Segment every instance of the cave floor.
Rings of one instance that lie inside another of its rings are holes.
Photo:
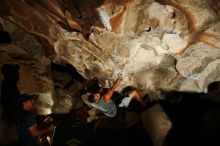
[[[139,122],[132,126],[128,128],[124,128],[124,121],[120,119],[116,119],[102,118],[96,121],[89,123],[86,122],[86,118],[88,117],[87,113],[90,108],[84,105],[81,109],[73,111],[72,113],[65,115],[54,115],[57,127],[54,137],[54,141],[53,146],[77,145],[82,146],[92,145],[101,146],[144,146],[142,145],[153,146],[148,134],[144,130],[143,126],[141,122]],[[150,106],[152,106],[155,104],[160,104],[164,109],[171,121],[173,125],[166,138],[166,142],[165,142],[167,146],[190,146],[194,145],[207,146],[219,146],[220,144],[219,140],[220,130],[220,125],[219,127],[220,119],[220,104],[209,100],[196,98],[187,97],[189,98],[184,98],[179,101],[172,102],[166,100],[155,103]]]
[[[52,146],[86,146],[90,145],[103,146],[144,146],[142,145],[153,146],[148,134],[145,131],[141,122],[135,124],[128,128],[125,128],[123,120],[115,119],[110,119],[102,118],[96,121],[89,123],[86,122],[86,118],[88,117],[87,113],[90,108],[85,105],[81,109],[75,110],[68,114],[56,114],[50,115],[54,120],[56,127],[55,133],[53,138],[53,142]],[[204,146],[219,146],[220,144],[219,138],[220,134],[220,103],[213,102],[209,100],[189,97],[185,97],[179,101],[170,101],[166,100],[155,103],[150,106],[154,106],[156,104],[160,104],[164,109],[171,121],[173,125],[167,136],[165,142],[166,146],[193,146],[197,145]],[[16,141],[15,143],[6,146],[16,146]]]
[[[151,140],[148,135],[144,130],[142,123],[140,121],[131,127],[125,129],[125,121],[122,120],[122,118],[118,118],[114,119],[105,117],[101,118],[96,121],[88,123],[86,122],[86,118],[88,117],[87,113],[90,108],[85,105],[81,109],[73,111],[69,114],[65,115],[53,115],[57,126],[53,142],[53,146],[58,146],[63,145],[61,146],[69,145],[73,144],[83,146],[92,145],[101,146],[105,145],[106,146],[140,146],[145,145],[152,146]]]

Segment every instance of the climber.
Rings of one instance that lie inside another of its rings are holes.
[[[115,90],[119,85],[122,80],[122,76],[119,76],[118,78],[111,88],[107,89],[104,89],[102,88],[98,91],[93,92],[89,93],[88,100],[91,106],[101,111],[105,115],[112,118],[116,117],[117,113],[117,107],[115,103],[116,101],[116,104],[118,100],[120,100],[120,104],[118,106],[119,108],[124,107],[128,107],[132,99],[137,99],[135,100],[139,101],[145,108],[146,104],[143,99],[143,98],[140,93],[137,89],[133,87],[125,88],[130,90],[126,90],[123,95],[116,92],[115,91]],[[116,97],[117,96],[119,97]]]
[[[19,145],[24,146],[37,146],[39,142],[38,139],[41,136],[45,136],[51,134],[54,130],[54,128],[51,124],[50,126],[43,129],[39,129],[36,119],[33,116],[32,111],[34,107],[35,99],[34,101],[34,96],[25,94],[21,94],[21,95],[18,99],[18,103],[21,109],[20,115],[18,119],[17,127],[18,135]]]

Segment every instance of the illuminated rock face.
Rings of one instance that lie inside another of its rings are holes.
[[[89,1],[47,1],[43,0],[39,1],[14,0],[0,1],[0,10],[1,22],[5,30],[9,32],[14,43],[1,45],[1,63],[20,64],[20,75],[19,88],[21,92],[40,93],[45,93],[49,94],[53,97],[54,84],[51,78],[50,67],[50,62],[65,63],[72,64],[84,78],[89,79],[96,77],[103,81],[107,79],[115,80],[120,72],[123,72],[124,79],[118,90],[128,85],[132,85],[142,89],[145,92],[153,92],[157,93],[162,90],[174,90],[192,92],[205,92],[209,83],[220,80],[219,72],[220,44],[220,2],[217,0],[188,0],[184,1],[178,0],[140,0],[136,1],[132,0],[122,1],[117,0]],[[153,96],[150,98],[158,98]]]
[[[151,100],[156,100],[164,96],[159,96],[161,91],[168,91],[173,90],[191,92],[206,92],[209,84],[220,79],[220,0],[214,0],[114,0],[23,0],[0,0],[0,23],[5,31],[9,32],[12,39],[12,43],[0,44],[0,68],[5,64],[19,65],[19,80],[17,85],[20,92],[35,93],[39,95],[37,103],[36,101],[38,114],[47,115],[51,113],[67,113],[73,109],[81,108],[83,102],[78,98],[80,91],[84,85],[80,81],[75,81],[68,75],[58,73],[51,70],[51,63],[64,64],[69,64],[75,67],[77,71],[86,79],[98,78],[102,81],[108,79],[111,83],[117,78],[119,73],[123,72],[124,79],[118,88],[119,92],[123,87],[130,85],[135,86],[141,89],[143,93],[149,93]],[[155,123],[157,119],[156,126],[147,127],[150,121],[144,121],[144,125],[151,137],[155,145],[162,145],[167,133],[170,129],[172,125],[166,115],[161,109],[157,107],[145,112],[142,118],[149,120],[146,116],[154,116],[156,112],[162,114],[151,123]],[[6,137],[10,139],[11,134],[2,137],[4,126],[0,126],[0,141]],[[4,80],[3,74],[0,74],[0,83]],[[70,86],[66,87],[70,82],[74,82]],[[0,119],[0,125],[4,124]],[[56,83],[55,79],[61,81]],[[15,127],[11,130],[15,132]],[[0,107],[0,115],[2,111]]]

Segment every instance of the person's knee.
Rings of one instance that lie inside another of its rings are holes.
[[[134,98],[138,96],[139,94],[136,89],[132,89],[128,94],[130,98],[131,97]]]
[[[91,116],[96,116],[101,112],[95,108],[92,108],[92,109],[88,111],[88,115]]]

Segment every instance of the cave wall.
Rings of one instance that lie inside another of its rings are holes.
[[[50,64],[72,65],[81,76],[86,79],[99,78],[101,82],[107,79],[111,83],[117,79],[119,73],[123,73],[124,79],[118,89],[119,91],[126,86],[131,85],[140,88],[143,93],[149,93],[151,100],[157,100],[164,97],[160,95],[162,91],[207,92],[207,88],[210,83],[220,80],[219,72],[220,68],[220,1],[218,0],[144,0],[37,0],[0,0],[0,24],[2,25],[1,32],[8,32],[11,38],[10,42],[0,42],[0,67],[6,64],[15,66],[19,66],[19,79],[17,86],[21,93],[38,94],[37,109],[38,114],[47,115],[51,113],[67,113],[74,108],[78,108],[82,106],[82,101],[78,98],[80,91],[84,86],[82,82],[73,79],[70,74],[66,74],[60,70],[53,70]],[[8,129],[0,119],[0,141],[3,140],[7,143],[7,136],[10,140],[11,131],[15,133],[15,126]],[[1,73],[0,78],[0,84],[5,79]],[[161,125],[156,125],[154,129],[156,133],[158,129]],[[214,101],[219,101],[214,93]],[[155,142],[158,142],[157,137],[161,135],[156,135]],[[165,135],[163,135],[160,142],[162,143]],[[9,133],[3,134],[5,131],[9,131]],[[0,109],[0,114],[2,114],[2,109]],[[162,132],[166,133],[166,129]]]
[[[21,92],[26,92],[49,93],[52,99],[53,83],[50,74],[50,62],[63,63],[67,63],[73,65],[80,74],[86,79],[98,78],[102,81],[108,79],[113,82],[117,77],[119,72],[123,72],[124,79],[118,90],[128,85],[132,85],[139,88],[144,92],[152,93],[152,98],[157,98],[161,90],[174,90],[192,92],[206,92],[209,83],[220,80],[219,73],[219,68],[220,46],[219,42],[220,36],[219,7],[220,3],[216,0],[189,0],[185,1],[175,0],[160,0],[156,1],[152,0],[125,0],[121,1],[115,0],[72,1],[68,0],[49,1],[39,0],[41,1],[23,0],[9,0],[0,2],[0,10],[1,22],[5,30],[9,32],[12,38],[12,43],[1,45],[1,64],[9,63],[20,65],[20,80],[18,85]]]

